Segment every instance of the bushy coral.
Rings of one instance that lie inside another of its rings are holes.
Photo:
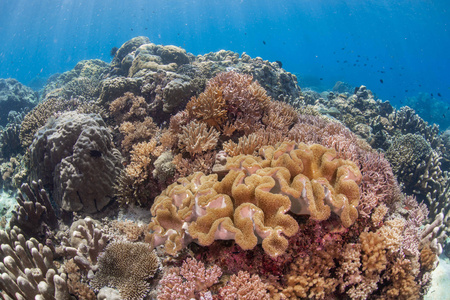
[[[270,298],[267,292],[267,284],[263,283],[258,275],[252,274],[251,276],[248,272],[240,271],[237,275],[233,274],[230,279],[225,286],[220,289],[219,293],[220,299],[227,300],[269,300]]]
[[[215,266],[208,268],[201,262],[191,258],[187,258],[180,268],[175,267],[167,270],[160,282],[158,293],[158,300],[173,300],[178,299],[182,300],[195,299],[206,299],[206,297],[210,298],[211,295],[208,289],[217,282],[222,273],[219,267]]]

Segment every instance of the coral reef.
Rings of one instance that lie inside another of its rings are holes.
[[[5,299],[15,299],[19,300],[32,299],[58,299],[69,300],[70,298],[65,274],[58,274],[58,270],[53,261],[53,253],[50,247],[42,245],[35,239],[25,240],[23,235],[11,230],[8,234],[2,230],[0,233],[2,243],[0,257],[3,262],[2,267],[2,274],[0,284],[2,291],[2,297]]]
[[[42,181],[37,182],[33,181],[30,186],[26,183],[22,185],[16,199],[19,205],[16,211],[13,211],[13,215],[10,221],[10,226],[17,226],[22,229],[23,232],[29,236],[38,237],[42,238],[48,236],[50,231],[56,228],[58,224],[57,216],[55,211],[51,204],[50,199],[46,191],[42,187]]]
[[[201,299],[212,298],[208,290],[212,285],[218,282],[218,278],[222,275],[222,271],[216,265],[207,269],[203,263],[190,258],[185,260],[180,268],[175,267],[167,270],[160,282],[160,286],[158,292],[158,300],[185,299]]]
[[[81,61],[70,71],[50,77],[42,101],[21,120],[26,111],[11,112],[0,136],[2,186],[12,191],[26,181],[17,197],[18,206],[11,220],[1,219],[5,230],[0,232],[1,298],[8,299],[393,299],[419,299],[427,292],[439,255],[445,251],[450,215],[450,177],[446,171],[450,165],[450,134],[440,134],[437,126],[430,126],[409,107],[395,109],[387,102],[381,102],[365,85],[354,89],[343,83],[337,83],[332,92],[301,91],[294,75],[281,69],[281,64],[224,50],[195,56],[176,46],[155,45],[145,37],[136,37],[118,48],[111,65],[97,60]]]
[[[207,176],[199,172],[189,177],[180,179],[156,198],[151,210],[154,217],[148,228],[154,231],[150,242],[156,246],[165,243],[167,253],[174,254],[193,239],[201,245],[207,246],[217,239],[233,239],[244,249],[253,249],[260,240],[265,251],[275,257],[283,253],[289,244],[283,236],[291,236],[297,232],[298,228],[297,222],[285,212],[289,211],[299,215],[310,215],[312,219],[319,221],[329,219],[331,212],[340,216],[342,223],[345,227],[351,226],[358,216],[359,189],[358,184],[361,179],[360,171],[353,162],[336,158],[336,152],[319,145],[308,146],[291,142],[281,144],[277,148],[264,147],[259,151],[262,158],[251,156],[237,156],[229,160],[226,167],[231,171],[218,183],[216,174]]]
[[[36,135],[34,142],[30,147],[32,172],[31,179],[42,179],[43,185],[50,190],[57,204],[65,211],[83,211],[87,213],[94,213],[103,209],[111,200],[113,196],[113,185],[121,169],[121,157],[119,152],[113,147],[110,132],[101,118],[97,115],[80,114],[75,112],[66,112],[57,118],[48,122]]]
[[[151,251],[148,244],[143,243],[113,242],[107,246],[103,254],[99,259],[98,266],[98,270],[91,282],[95,288],[99,289],[105,286],[113,287],[117,288],[120,292],[121,297],[125,300],[136,300],[143,299],[149,291],[150,287],[147,280],[152,278],[155,274],[159,265],[158,259],[154,251]]]
[[[5,79],[0,78],[0,125],[5,126],[8,122],[8,116],[11,111],[21,111],[24,109],[30,109],[34,107],[37,103],[39,99],[38,93],[34,91],[30,88],[23,85],[16,80],[11,78]]]

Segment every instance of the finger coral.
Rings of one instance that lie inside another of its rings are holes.
[[[196,173],[171,185],[156,198],[151,210],[154,217],[148,228],[153,232],[150,242],[155,246],[165,244],[166,253],[175,254],[193,240],[204,246],[210,245],[216,240],[224,240],[233,239],[242,249],[252,249],[261,242],[264,250],[274,258],[286,250],[288,242],[285,236],[293,236],[298,231],[298,224],[287,212],[304,215],[310,215],[313,220],[320,221],[328,219],[332,211],[340,216],[343,226],[348,227],[354,223],[358,215],[357,208],[359,197],[358,185],[361,175],[355,164],[350,161],[335,158],[335,152],[319,145],[309,146],[286,142],[276,147],[263,147],[260,151],[260,156],[242,155],[230,158],[226,167],[231,171],[219,182],[215,174],[206,176],[202,173]]]
[[[2,295],[3,299],[14,299],[18,300],[33,299],[57,299],[66,300],[70,299],[68,288],[65,275],[57,273],[57,269],[53,261],[53,253],[50,247],[41,245],[36,239],[25,240],[24,236],[11,230],[8,233],[3,231],[0,234],[2,242],[0,254],[1,264],[0,288],[2,289]]]
[[[149,280],[154,276],[159,266],[159,262],[155,252],[150,249],[147,243],[114,242],[107,246],[103,254],[99,260],[99,269],[90,283],[97,289],[107,286],[116,288],[120,291],[121,297],[125,300],[135,300],[144,299],[150,289]]]

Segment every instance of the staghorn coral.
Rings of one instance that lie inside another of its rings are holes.
[[[150,249],[147,243],[113,242],[107,246],[98,263],[98,270],[94,277],[91,281],[91,285],[98,289],[107,286],[117,288],[120,292],[121,297],[125,300],[135,300],[144,299],[150,289],[148,280],[152,278],[158,270],[159,262],[155,252]]]
[[[251,156],[238,156],[228,160],[227,167],[230,171],[219,183],[215,174],[207,176],[201,173],[196,173],[171,185],[156,199],[151,209],[154,218],[148,228],[153,231],[150,242],[156,246],[164,244],[166,252],[173,255],[193,240],[202,245],[211,245],[215,239],[234,239],[238,245],[244,249],[253,249],[260,240],[266,252],[275,258],[286,250],[288,243],[284,236],[291,236],[298,231],[298,223],[285,212],[310,215],[312,219],[319,221],[328,219],[332,211],[340,216],[343,226],[350,227],[359,215],[356,209],[359,199],[358,183],[361,176],[357,167],[352,162],[334,158],[334,152],[319,145],[308,146],[292,143],[282,143],[279,147],[264,147],[260,151],[263,158]]]
[[[220,289],[219,294],[222,300],[269,300],[270,298],[267,292],[268,284],[263,283],[258,275],[251,275],[247,272],[243,271],[239,271],[237,275],[232,275],[230,279],[225,286]]]
[[[177,267],[168,269],[159,283],[158,294],[157,300],[167,300],[178,299],[182,300],[195,299],[204,299],[209,293],[209,299],[211,296],[208,290],[211,286],[218,282],[218,278],[222,275],[221,269],[215,265],[207,269],[204,264],[201,262],[191,258],[187,258],[179,269]]]
[[[187,152],[193,156],[199,153],[214,149],[217,145],[218,140],[220,133],[212,127],[208,129],[206,123],[200,123],[193,121],[181,128],[182,132],[178,137],[178,144],[179,148]]]

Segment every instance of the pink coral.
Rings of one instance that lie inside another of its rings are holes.
[[[226,286],[220,289],[219,296],[224,300],[236,300],[234,299],[243,300],[259,300],[270,299],[267,291],[268,285],[262,282],[259,276],[255,274],[251,275],[248,272],[241,271],[236,275],[232,275]]]
[[[215,265],[210,268],[206,269],[204,263],[188,257],[182,264],[181,268],[172,268],[167,271],[160,282],[160,286],[158,290],[158,300],[186,300],[194,298],[197,299],[201,297],[205,298],[210,297],[208,290],[212,285],[218,282],[218,278],[222,275],[221,269]]]

